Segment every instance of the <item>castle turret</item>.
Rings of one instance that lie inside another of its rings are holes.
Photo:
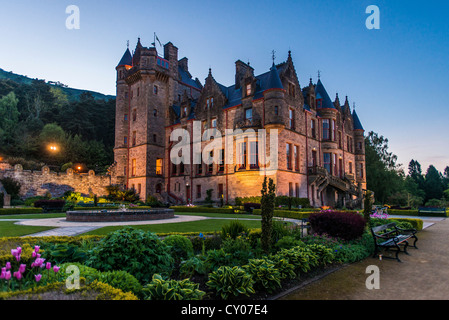
[[[366,190],[366,174],[365,151],[365,144],[364,129],[362,125],[354,108],[352,115],[353,118],[354,128],[355,161],[356,169],[356,182],[361,184],[362,188]]]

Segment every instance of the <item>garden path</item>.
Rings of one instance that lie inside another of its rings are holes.
[[[417,245],[419,249],[409,248],[410,255],[401,254],[401,264],[395,260],[374,258],[370,257],[356,263],[350,264],[308,285],[277,299],[284,300],[449,300],[449,288],[447,280],[449,276],[449,271],[446,267],[449,263],[449,247],[447,243],[449,231],[449,218],[431,218],[423,217],[425,228],[419,232]],[[380,289],[367,289],[366,282],[373,272],[367,272],[369,266],[377,266],[379,270]]]

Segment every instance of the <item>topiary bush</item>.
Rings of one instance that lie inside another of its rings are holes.
[[[174,261],[170,254],[170,248],[153,233],[144,231],[130,227],[126,227],[111,233],[101,240],[89,253],[90,257],[86,262],[87,265],[102,271],[123,270],[128,272],[135,276],[140,282],[147,282],[151,280],[153,274],[157,273],[161,273],[169,275],[171,273],[172,267]]]
[[[366,222],[363,216],[357,213],[333,211],[326,211],[324,212],[314,213],[310,214],[309,221],[313,232],[319,234],[326,234],[332,237],[337,237],[347,241],[353,240],[361,237],[365,229]]]
[[[121,270],[115,270],[111,271],[103,272],[99,273],[97,279],[100,282],[105,283],[113,287],[121,290],[126,293],[127,292],[133,292],[136,296],[140,296],[142,290],[142,286],[138,280],[132,275],[125,271]]]
[[[236,266],[232,267],[226,266],[222,266],[215,271],[209,274],[209,279],[206,284],[209,287],[215,291],[222,299],[226,300],[231,297],[237,297],[241,295],[249,296],[255,293],[253,286],[254,282],[251,276],[247,273],[240,267]]]

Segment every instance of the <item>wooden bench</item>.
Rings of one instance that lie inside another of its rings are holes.
[[[417,249],[416,243],[418,239],[416,235],[417,229],[403,229],[396,226],[396,223],[392,222],[387,224],[371,228],[371,231],[374,239],[375,247],[375,251],[373,257],[376,257],[382,247],[388,250],[391,248],[396,248],[396,257],[394,258],[385,256],[385,258],[395,259],[400,262],[399,255],[400,252],[403,252],[408,255],[407,248],[409,244],[408,240],[414,239],[413,247]],[[403,250],[401,250],[401,246],[403,246]],[[387,231],[391,229],[391,231]]]

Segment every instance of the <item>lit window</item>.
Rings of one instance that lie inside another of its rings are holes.
[[[251,84],[247,84],[246,89],[246,95],[249,96],[251,95]]]
[[[156,175],[162,175],[163,161],[163,159],[159,158],[157,159],[156,160]]]

